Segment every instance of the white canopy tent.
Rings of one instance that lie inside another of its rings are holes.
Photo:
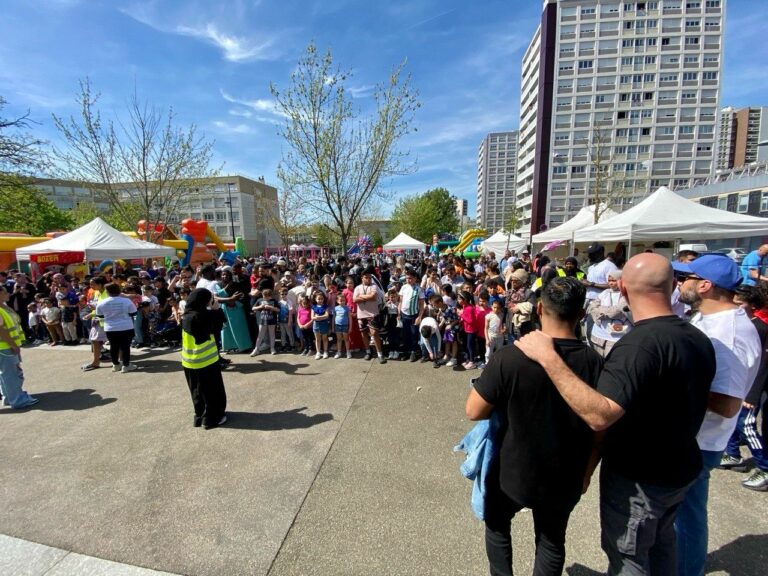
[[[484,253],[493,252],[498,256],[503,255],[507,249],[518,252],[522,250],[526,247],[526,243],[522,238],[511,233],[508,234],[502,230],[500,230],[485,240],[482,244]]]
[[[113,228],[98,217],[89,223],[66,234],[50,240],[20,248],[15,251],[18,261],[29,261],[32,254],[46,254],[66,252],[84,252],[86,261],[96,261],[108,259],[134,259],[173,256],[177,253],[174,248],[159,245],[130,237]]]
[[[583,242],[601,241],[642,240],[650,241],[661,240],[738,238],[765,235],[768,231],[768,219],[759,217],[743,215],[705,206],[682,197],[663,186],[632,208],[614,217],[575,232],[575,240]]]
[[[389,251],[396,250],[416,250],[425,251],[427,246],[423,243],[409,236],[403,232],[401,232],[391,241],[383,246],[383,250]]]
[[[542,244],[557,241],[569,241],[573,243],[576,232],[587,227],[594,225],[594,213],[595,205],[591,205],[582,208],[575,216],[562,224],[549,230],[537,234],[532,237],[532,243],[537,244]],[[617,215],[618,214],[609,208],[600,215],[600,221],[603,222]]]

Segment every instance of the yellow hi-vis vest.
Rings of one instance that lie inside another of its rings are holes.
[[[20,346],[25,340],[18,318],[15,312],[10,312],[2,306],[0,306],[0,315],[3,320],[3,327],[7,329],[16,346]],[[11,346],[6,341],[0,341],[0,350],[10,349]]]
[[[201,344],[197,344],[194,337],[186,331],[182,330],[182,349],[181,353],[182,359],[182,366],[191,369],[200,369],[216,363],[219,359],[219,353],[216,342],[213,335],[205,342]]]

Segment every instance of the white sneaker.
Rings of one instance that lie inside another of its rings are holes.
[[[118,364],[113,364],[112,367],[112,372],[115,373],[120,372],[121,370],[121,366]]]
[[[327,359],[329,358],[329,354],[326,352],[324,352],[322,357],[323,359]]]
[[[317,360],[321,359],[322,357],[323,356],[319,353],[317,353],[314,358]]]
[[[450,358],[452,359],[448,361],[446,365],[448,367],[453,367],[457,365],[457,360],[454,358]]]
[[[134,371],[137,369],[137,366],[133,364],[128,364],[130,365],[123,366],[121,370],[121,373],[125,374],[126,373]]]
[[[251,357],[256,357],[259,353],[258,349],[255,348],[250,354]]]
[[[352,359],[352,353],[349,351],[348,350],[346,357],[348,359]]]
[[[274,350],[271,350],[270,353],[271,355],[275,355],[278,353]]]
[[[334,359],[338,359],[341,358],[341,354],[338,352],[334,355]]]

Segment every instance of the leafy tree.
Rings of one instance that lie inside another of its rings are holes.
[[[506,250],[509,250],[509,243],[510,241],[509,234],[516,234],[523,220],[524,212],[522,208],[515,205],[509,208],[508,209],[504,219],[505,223],[505,227],[507,234],[507,245]]]
[[[37,189],[27,185],[18,177],[14,178],[6,174],[4,178],[4,185],[0,186],[0,230],[7,232],[17,232],[38,236],[50,231],[69,230],[73,228],[73,221],[70,214],[59,209]]]
[[[292,75],[290,84],[284,91],[271,84],[271,91],[276,100],[278,110],[286,119],[280,131],[287,145],[277,172],[284,189],[296,190],[311,210],[338,232],[342,249],[347,248],[367,207],[377,198],[383,198],[382,181],[413,171],[414,166],[406,161],[408,154],[397,149],[398,141],[412,130],[413,115],[419,106],[416,95],[410,86],[410,77],[401,78],[404,65],[395,67],[388,80],[374,89],[375,111],[370,117],[360,117],[345,86],[352,73],[335,68],[331,52],[320,55],[314,43],[310,43]]]
[[[372,233],[371,238],[374,247],[383,246],[384,242],[385,243],[383,238],[379,230],[376,230]]]
[[[105,213],[100,210],[93,201],[80,201],[71,212],[71,217],[76,228],[92,221],[95,217],[99,217],[112,227],[121,230],[135,230],[137,223],[141,218],[141,211],[139,206],[129,204],[125,206],[123,211],[119,214],[112,210]]]
[[[414,238],[431,245],[433,235],[439,232],[453,232],[459,228],[459,221],[456,209],[456,201],[446,189],[438,188],[427,191],[423,194],[407,197],[400,200],[392,213],[393,229],[404,232]]]
[[[184,128],[176,127],[174,110],[162,111],[139,100],[135,93],[129,101],[126,115],[115,123],[103,121],[97,106],[99,95],[93,93],[88,79],[80,82],[80,93],[76,99],[80,107],[80,117],[60,118],[54,115],[54,122],[65,142],[65,148],[54,148],[54,153],[70,179],[76,180],[109,202],[112,212],[127,222],[135,217],[135,207],[139,206],[139,218],[151,224],[169,221],[169,217],[178,213],[190,198],[205,192],[217,171],[210,168],[213,143],[198,135],[194,125]],[[148,237],[152,242],[157,237]]]
[[[17,191],[21,183],[18,176],[30,176],[44,171],[48,165],[48,159],[42,148],[45,142],[25,132],[30,128],[31,121],[29,110],[24,115],[11,118],[0,117],[0,187],[9,187]],[[0,112],[8,102],[0,95]]]

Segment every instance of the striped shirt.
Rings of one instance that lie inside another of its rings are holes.
[[[410,286],[410,284],[406,284],[401,288],[399,293],[401,301],[400,308],[401,313],[411,316],[416,316],[419,312],[419,300],[424,300],[424,294],[419,285]]]

